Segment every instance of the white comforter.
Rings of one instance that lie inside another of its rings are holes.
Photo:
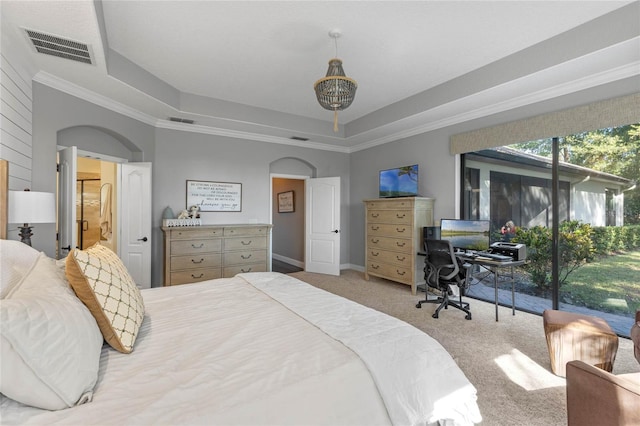
[[[0,414],[1,424],[63,424],[67,425],[108,424],[234,424],[238,425],[277,424],[375,425],[389,423],[406,425],[434,423],[467,424],[481,421],[476,401],[475,390],[449,355],[435,340],[406,323],[323,291],[288,276],[272,273],[257,273],[183,286],[144,290],[146,316],[132,355],[121,354],[105,346],[102,352],[99,378],[95,389],[93,402],[62,411],[51,412],[23,406],[2,396]]]

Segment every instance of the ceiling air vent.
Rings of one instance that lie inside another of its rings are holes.
[[[32,43],[37,52],[88,64],[93,64],[92,55],[88,44],[83,43],[61,38],[56,36],[36,31],[25,29],[27,36]]]
[[[290,139],[300,141],[308,141],[309,139],[310,138],[306,138],[297,136],[291,136]]]
[[[177,117],[169,117],[170,122],[171,121],[183,123],[190,124],[194,124],[194,120]]]

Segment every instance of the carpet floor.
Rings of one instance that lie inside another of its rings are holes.
[[[419,309],[415,308],[416,301],[424,299],[424,293],[413,296],[408,286],[373,277],[367,282],[362,272],[344,269],[339,277],[303,272],[289,274],[315,286],[403,320],[422,330],[440,342],[452,356],[478,392],[478,402],[483,418],[483,425],[524,425],[533,426],[566,425],[566,404],[565,379],[554,375],[551,370],[541,316],[517,311],[515,316],[511,316],[511,308],[499,307],[499,322],[495,322],[495,305],[473,299],[462,299],[471,303],[472,320],[465,320],[463,312],[453,308],[441,311],[438,319],[431,318],[436,305],[428,304]],[[620,338],[617,356],[614,367],[614,374],[639,372],[640,366],[634,358],[632,344],[629,339]]]

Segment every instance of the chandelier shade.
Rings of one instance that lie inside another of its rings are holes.
[[[319,104],[325,109],[334,111],[334,131],[338,132],[338,122],[337,117],[338,111],[344,110],[351,105],[355,97],[357,84],[355,80],[346,76],[340,59],[336,58],[332,58],[329,62],[329,66],[325,77],[316,81],[314,85],[314,89]],[[337,49],[337,38],[341,35],[336,31],[331,31],[330,35],[336,42],[336,51]]]
[[[314,84],[314,88],[316,95],[318,101],[322,107],[328,110],[343,110],[350,106],[354,99],[357,87],[356,80],[346,77],[342,65],[342,60],[335,58],[329,61],[329,66],[326,77],[320,79]]]

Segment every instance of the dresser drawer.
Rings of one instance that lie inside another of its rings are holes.
[[[171,274],[171,285],[174,285],[190,283],[220,278],[222,277],[222,268],[209,268],[207,269],[195,269],[187,271],[173,272]]]
[[[368,249],[384,249],[398,252],[407,253],[412,253],[412,242],[405,239],[388,237],[368,236]]]
[[[265,226],[260,226],[256,227],[224,227],[224,236],[266,236],[268,233],[270,228]]]
[[[224,277],[232,277],[239,273],[260,272],[266,272],[267,270],[266,262],[260,263],[241,265],[229,266],[224,268]]]
[[[367,219],[370,224],[375,223],[383,223],[402,224],[406,224],[411,225],[413,221],[413,216],[412,212],[408,210],[406,211],[399,210],[395,211],[387,210],[371,210],[367,212]]]
[[[172,240],[181,239],[198,239],[216,237],[221,237],[223,234],[223,228],[205,228],[193,227],[195,228],[185,229],[183,228],[170,230],[170,236]]]
[[[394,265],[368,260],[367,263],[367,269],[368,273],[395,281],[407,284],[412,284],[413,278],[411,268]]]
[[[222,245],[222,239],[212,239],[208,240],[201,240],[179,241],[171,241],[171,256],[180,255],[195,254],[211,252],[217,252],[221,251]]]
[[[266,250],[256,250],[254,251],[246,250],[244,251],[229,252],[224,254],[224,265],[233,265],[242,264],[255,263],[259,262],[266,263],[267,257]]]
[[[231,250],[266,249],[267,245],[267,241],[266,237],[260,236],[245,236],[247,237],[229,238],[225,239],[225,244],[224,246],[225,252]]]
[[[369,223],[367,226],[367,236],[381,236],[398,237],[411,239],[413,236],[413,225],[397,224],[387,224]]]
[[[181,256],[172,256],[170,260],[172,273],[174,271],[188,269],[220,267],[222,266],[222,257],[221,253],[216,253],[212,254],[209,253],[205,254],[201,254]]]
[[[369,200],[365,202],[367,210],[371,210],[382,209],[392,210],[405,209],[412,210],[414,205],[414,199],[410,198],[404,199],[387,199]]]
[[[367,258],[369,261],[387,263],[403,267],[411,267],[412,258],[413,256],[409,253],[401,253],[381,250],[373,249],[369,249],[367,253]]]

